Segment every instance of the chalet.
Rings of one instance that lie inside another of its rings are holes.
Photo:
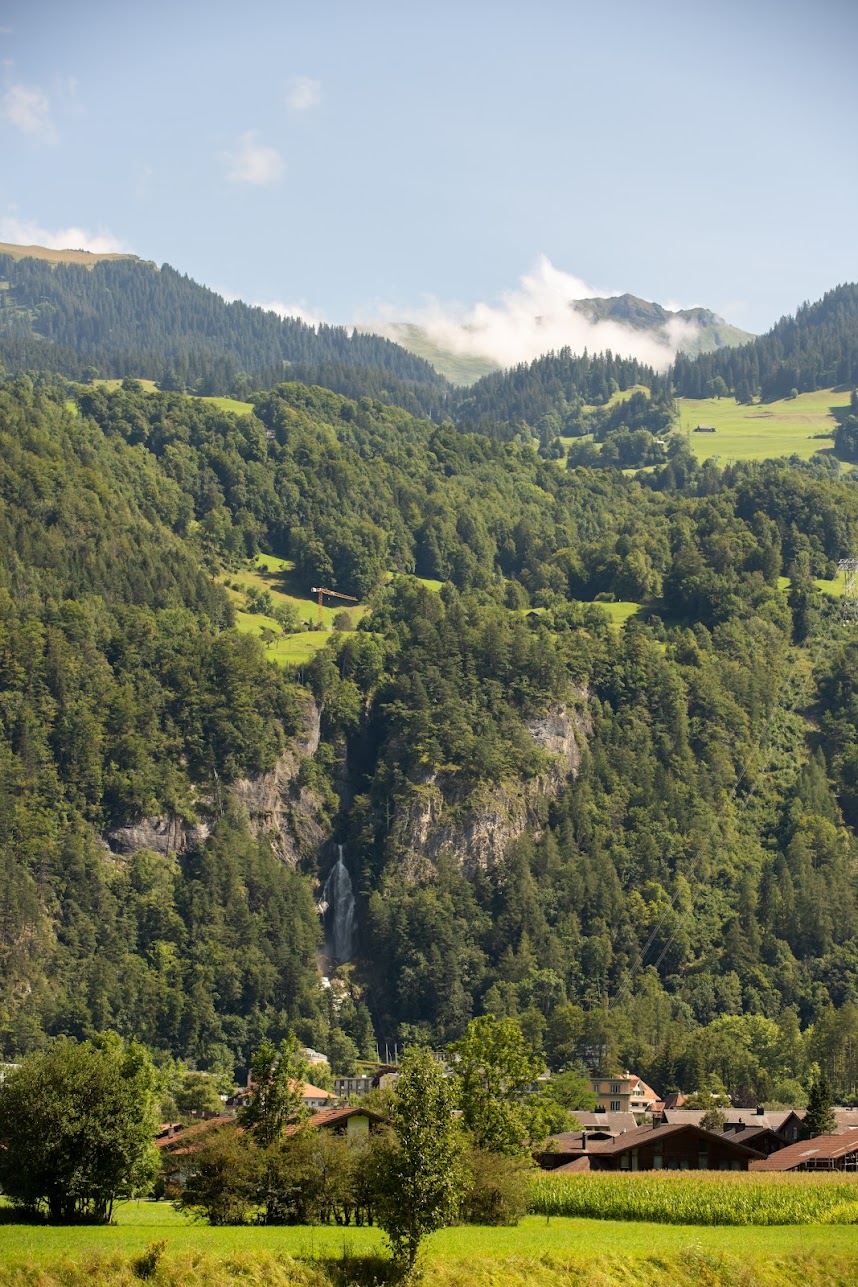
[[[631,1171],[668,1170],[748,1170],[750,1163],[763,1160],[761,1153],[721,1133],[712,1132],[690,1125],[644,1125],[610,1139],[595,1140],[584,1132],[579,1134],[580,1147],[570,1139],[565,1147],[565,1158],[558,1163],[558,1152],[540,1154],[537,1158],[540,1165],[557,1173],[594,1170]]]
[[[286,1134],[290,1135],[305,1129],[321,1129],[345,1136],[349,1143],[359,1143],[366,1140],[384,1120],[381,1115],[363,1107],[347,1107],[329,1108],[316,1113],[306,1121],[286,1128]]]
[[[695,433],[713,433],[717,432],[716,427],[709,425],[697,425],[694,430]]]
[[[751,1169],[755,1171],[843,1171],[858,1172],[858,1128],[841,1133],[826,1135],[794,1143],[753,1164]]]

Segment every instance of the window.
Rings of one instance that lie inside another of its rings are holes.
[[[611,1083],[610,1088],[610,1094],[619,1094],[621,1090],[620,1083]]]
[[[618,1112],[622,1111],[621,1101],[617,1100],[610,1100],[610,1112]]]

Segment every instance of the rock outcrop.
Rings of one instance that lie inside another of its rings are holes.
[[[446,854],[465,875],[494,864],[502,858],[509,845],[526,831],[538,837],[545,827],[548,805],[569,778],[577,775],[583,746],[589,729],[585,692],[578,695],[575,707],[559,704],[528,724],[528,730],[534,743],[549,756],[543,771],[530,779],[477,787],[460,785],[455,774],[441,772],[432,775],[423,783],[412,785],[405,799],[401,799],[389,838],[390,852],[396,854],[397,873],[405,880],[416,881],[429,878],[439,859]]]
[[[329,838],[320,801],[314,792],[301,782],[301,763],[316,752],[320,739],[320,712],[314,701],[307,696],[301,704],[301,725],[292,743],[269,772],[233,782],[227,789],[246,810],[254,833],[268,838],[274,851],[285,864],[294,867],[302,856],[314,854],[322,843]],[[208,837],[218,806],[217,800],[201,798],[198,803],[199,818],[192,823],[168,815],[144,817],[132,824],[112,829],[106,838],[110,851],[125,858],[145,848],[163,854],[180,854],[199,845]]]

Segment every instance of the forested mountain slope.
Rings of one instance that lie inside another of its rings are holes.
[[[766,1095],[825,1059],[843,1095],[858,1081],[858,886],[856,882],[858,650],[851,625],[817,589],[858,537],[858,489],[813,466],[698,464],[683,450],[647,475],[560,468],[531,448],[422,421],[381,402],[286,383],[256,398],[256,415],[236,417],[177,394],[81,387],[69,407],[62,392],[17,381],[2,386],[0,722],[2,1053],[12,1056],[57,1032],[115,1027],[206,1066],[242,1063],[259,1038],[294,1025],[308,1044],[348,1052],[419,1033],[436,1042],[457,1036],[474,1012],[514,1013],[553,1065],[628,1062],[663,1086],[715,1074]],[[338,632],[300,675],[274,667],[257,641],[236,632],[214,572],[236,575],[259,548],[294,561],[298,578],[370,597],[358,631]],[[313,903],[334,854],[326,839],[342,842],[358,893],[359,951],[336,1008],[317,975],[321,925]],[[289,777],[282,813],[312,810],[319,838],[286,865],[273,855],[262,814],[249,818],[239,804],[275,791]],[[114,845],[116,829],[156,818],[175,819],[183,844],[136,852]],[[294,752],[309,689],[320,718],[319,748]],[[636,601],[641,611],[620,631],[595,596]],[[406,574],[442,581],[440,593]]]
[[[243,396],[252,388],[270,386],[287,377],[325,385],[355,396],[370,394],[426,414],[443,406],[448,385],[429,364],[386,339],[324,324],[314,327],[238,301],[229,302],[165,264],[162,268],[133,257],[101,258],[89,263],[60,262],[0,254],[0,361],[9,371],[46,370],[79,380],[91,368],[102,376],[150,378],[165,388],[206,394]]]
[[[858,284],[848,283],[837,287],[815,303],[802,305],[794,315],[783,318],[765,334],[738,348],[725,349],[691,358],[680,354],[675,364],[673,378],[677,392],[688,397],[707,397],[720,388],[714,381],[722,380],[725,392],[733,392],[739,401],[748,401],[759,395],[765,400],[787,397],[793,388],[799,392],[858,383]]]

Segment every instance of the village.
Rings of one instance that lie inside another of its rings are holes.
[[[686,1107],[686,1101],[699,1098],[676,1092],[661,1097],[640,1078],[628,1071],[611,1077],[592,1076],[590,1083],[599,1108],[572,1113],[575,1127],[530,1143],[531,1158],[541,1169],[557,1174],[597,1171],[697,1171],[858,1172],[858,1107],[831,1107],[829,1124],[834,1128],[811,1138],[805,1128],[809,1109],[790,1107]],[[300,1130],[315,1130],[339,1136],[350,1144],[364,1145],[385,1120],[382,1095],[397,1085],[398,1065],[385,1063],[360,1075],[330,1077],[326,1056],[305,1048],[301,1053],[311,1066],[326,1070],[321,1080],[333,1081],[332,1091],[306,1081],[293,1087],[306,1109],[306,1118],[285,1128],[290,1135]],[[239,1113],[251,1103],[254,1087],[249,1083],[226,1098],[221,1113],[202,1113],[199,1118],[161,1124],[155,1141],[168,1185],[181,1186],[210,1133],[227,1127],[240,1130]],[[433,1056],[448,1076],[453,1073],[443,1052]],[[535,1081],[524,1093],[537,1095],[541,1086]]]

